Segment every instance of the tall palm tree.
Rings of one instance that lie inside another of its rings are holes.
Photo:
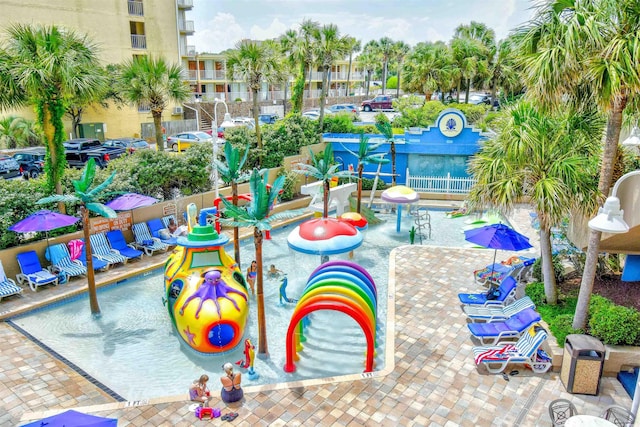
[[[300,50],[300,43],[298,43],[298,34],[293,30],[289,30],[278,38],[279,46],[279,58],[281,62],[280,67],[279,80],[282,81],[284,93],[283,97],[284,115],[287,115],[287,94],[291,77],[296,76],[291,97],[293,112],[300,112],[302,108],[301,106],[305,77],[303,57]],[[301,77],[302,85],[298,83]],[[298,70],[297,77],[295,71]]]
[[[361,214],[361,205],[362,183],[364,168],[365,165],[370,164],[376,164],[380,165],[389,163],[389,159],[384,158],[386,153],[372,153],[376,150],[384,143],[370,144],[369,142],[369,138],[365,136],[363,131],[360,131],[360,138],[358,150],[358,153],[353,152],[345,147],[345,150],[352,154],[358,161],[357,168],[358,180],[357,193],[356,212]]]
[[[273,81],[276,75],[279,66],[276,53],[270,44],[258,41],[246,40],[242,40],[236,44],[235,49],[226,54],[227,69],[230,70],[235,79],[240,79],[245,81],[251,90],[253,103],[253,115],[258,149],[262,150],[262,143],[259,120],[258,92],[261,90],[263,82],[269,83]]]
[[[182,81],[183,70],[180,65],[167,62],[163,57],[153,57],[144,55],[125,62],[120,70],[118,79],[120,92],[125,100],[138,106],[144,105],[150,108],[154,123],[155,134],[158,151],[164,151],[164,142],[162,128],[162,115],[169,103],[180,103],[186,101],[191,93],[190,88]]]
[[[385,94],[386,88],[386,82],[388,74],[388,66],[391,59],[393,55],[394,47],[394,41],[388,37],[383,37],[377,41],[377,49],[381,59],[382,63],[382,94]]]
[[[304,69],[308,74],[308,98],[312,98],[312,79],[313,65],[315,61],[315,42],[319,36],[317,34],[320,30],[320,24],[317,22],[306,18],[301,24],[299,32],[300,36],[299,40],[301,45],[301,50],[303,55]]]
[[[371,84],[372,75],[375,71],[377,64],[379,64],[379,59],[376,46],[378,46],[376,42],[372,40],[367,43],[363,48],[362,53],[356,58],[357,62],[366,74],[365,84],[366,86],[365,93],[365,97],[369,98],[369,92]]]
[[[390,149],[392,169],[392,186],[396,186],[396,155],[395,140],[394,138],[391,124],[388,122],[383,122],[379,123],[376,123],[376,127],[380,133],[384,136],[386,140],[390,145]]]
[[[584,0],[560,1],[540,5],[533,20],[518,31],[523,61],[524,77],[527,84],[527,96],[538,98],[549,107],[563,106],[567,100],[578,104],[586,102],[598,105],[601,110],[607,114],[607,123],[600,169],[598,188],[600,202],[608,193],[611,185],[623,114],[629,102],[636,100],[640,93],[640,53],[637,36],[640,32],[640,9],[636,0]],[[601,234],[597,231],[591,230],[573,327],[584,328],[587,318],[589,302],[593,287]]]
[[[230,183],[232,192],[232,205],[238,206],[238,183],[241,177],[242,170],[246,162],[249,151],[248,144],[242,158],[238,149],[233,147],[229,141],[226,141],[224,149],[225,157],[224,162],[214,157],[214,164],[218,171],[222,180],[226,183]],[[236,263],[241,269],[240,256],[239,228],[234,226],[234,254]]]
[[[460,65],[461,74],[466,80],[466,87],[465,102],[468,103],[469,99],[469,92],[473,80],[477,78],[481,81],[487,76],[489,67],[488,65],[490,54],[495,48],[495,32],[484,24],[473,21],[468,25],[460,25],[455,29],[452,44]]]
[[[347,80],[345,90],[345,96],[349,96],[350,90],[350,81],[353,59],[353,54],[358,52],[362,49],[361,41],[353,37],[347,36],[346,39],[347,46],[346,47],[349,54],[349,64],[348,69]]]
[[[452,82],[457,73],[452,54],[451,49],[442,42],[430,43],[432,42],[422,42],[417,44],[408,56],[403,68],[403,73],[405,77],[404,88],[411,92],[425,93],[425,102],[431,100],[432,94],[436,91],[443,91],[451,89]]]
[[[346,39],[340,36],[339,28],[333,24],[329,24],[324,26],[316,33],[315,48],[315,55],[323,70],[322,81],[322,87],[320,97],[320,104],[319,128],[320,140],[322,136],[325,100],[327,95],[328,87],[328,79],[331,68],[335,61],[343,57],[347,52],[347,46]]]
[[[401,78],[402,68],[404,60],[411,49],[409,45],[402,41],[399,41],[394,44],[393,54],[395,59],[397,63],[397,81],[396,96],[398,99],[400,95],[401,82]]]
[[[491,91],[491,105],[494,105],[497,96],[497,92],[500,88],[504,94],[511,94],[521,91],[523,86],[519,68],[516,63],[516,59],[513,48],[513,41],[510,39],[506,39],[499,42],[490,55],[487,83]]]
[[[451,42],[451,47],[456,65],[459,70],[459,77],[457,87],[458,98],[459,98],[463,80],[465,87],[465,103],[468,103],[472,81],[478,73],[482,54],[482,46],[478,41],[465,38],[454,38]]]
[[[599,136],[604,122],[593,112],[579,114],[569,110],[561,115],[549,116],[530,103],[521,102],[507,110],[506,117],[496,138],[485,142],[480,152],[473,157],[470,163],[470,169],[477,182],[471,190],[469,197],[471,204],[479,206],[494,206],[509,212],[522,198],[528,198],[540,221],[540,244],[546,303],[555,304],[557,300],[555,277],[552,260],[551,237],[551,228],[558,225],[572,210],[593,207],[585,201],[592,200],[595,192],[593,176],[597,168],[595,160],[599,149]]]
[[[224,212],[226,217],[220,220],[224,224],[236,227],[254,227],[254,241],[257,265],[257,303],[259,338],[258,353],[268,357],[268,351],[266,322],[264,304],[262,247],[263,239],[263,231],[271,230],[271,223],[277,220],[291,218],[301,213],[297,211],[290,211],[273,214],[268,213],[283,188],[285,175],[278,177],[269,190],[258,170],[254,168],[250,180],[251,201],[247,206],[243,207],[236,206],[224,198],[222,200],[225,208]]]
[[[297,165],[298,169],[293,169],[294,172],[309,177],[311,177],[323,182],[323,217],[327,219],[329,210],[330,183],[333,178],[348,178],[354,175],[348,171],[339,171],[340,164],[335,163],[333,153],[332,146],[329,142],[325,147],[322,157],[317,157],[310,149],[311,164],[305,164],[301,163]]]
[[[46,150],[45,167],[48,189],[58,194],[62,193],[61,181],[66,165],[63,143],[65,136],[63,118],[65,111],[65,101],[70,98],[93,93],[102,87],[104,77],[100,70],[97,47],[88,37],[57,26],[49,26],[14,24],[8,28],[0,48],[0,109],[11,109],[29,105],[35,106],[38,124],[42,128]],[[59,210],[64,213],[64,204],[59,204]]]
[[[115,177],[116,170],[102,183],[92,188],[96,170],[95,160],[92,157],[87,163],[83,172],[81,179],[72,181],[75,191],[75,195],[53,195],[39,200],[35,203],[42,204],[54,202],[71,203],[79,204],[82,218],[86,257],[87,276],[90,305],[92,315],[96,316],[100,316],[100,309],[97,297],[90,238],[89,210],[90,211],[107,218],[116,218],[117,214],[114,210],[97,201],[102,192],[109,186]]]
[[[28,142],[38,136],[33,128],[33,123],[30,121],[21,117],[9,115],[0,119],[0,145],[4,145],[5,148],[11,149],[30,145]]]

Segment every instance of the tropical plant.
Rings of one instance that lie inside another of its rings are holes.
[[[95,159],[91,158],[87,163],[84,169],[81,179],[73,181],[75,191],[75,195],[54,195],[40,199],[35,203],[42,204],[56,202],[70,203],[79,204],[82,218],[85,246],[88,288],[91,312],[93,316],[100,316],[100,309],[97,297],[91,247],[90,234],[89,211],[93,212],[101,216],[108,218],[116,218],[117,214],[114,210],[97,201],[97,197],[110,185],[114,178],[116,173],[115,171],[103,182],[92,188],[96,170]]]
[[[396,61],[397,65],[397,73],[396,94],[396,98],[400,97],[401,78],[403,62],[411,49],[409,45],[402,41],[399,41],[394,44],[393,49],[393,56]]]
[[[454,67],[454,60],[450,48],[442,42],[431,43],[430,41],[424,43],[418,43],[408,55],[403,67],[403,75],[405,78],[402,83],[402,89],[408,92],[423,93],[425,96],[425,102],[430,101],[433,93],[437,91],[443,92],[447,91],[453,87],[453,81],[458,70]]]
[[[349,63],[347,75],[347,79],[345,89],[345,96],[349,96],[350,90],[350,82],[351,74],[353,59],[353,54],[358,52],[362,49],[361,41],[354,37],[346,36],[346,49],[349,55]]]
[[[182,82],[183,69],[179,64],[167,62],[163,57],[154,57],[142,55],[126,62],[119,71],[118,80],[119,91],[125,100],[138,106],[149,106],[153,119],[157,147],[159,151],[164,151],[164,142],[162,128],[162,115],[169,103],[180,103],[186,101],[191,93],[190,88]]]
[[[285,180],[285,175],[277,177],[270,189],[257,169],[253,169],[250,181],[251,200],[246,206],[240,207],[235,205],[224,198],[222,200],[224,207],[224,218],[219,219],[221,223],[235,227],[253,227],[254,231],[255,258],[257,262],[257,303],[259,338],[258,347],[258,354],[268,356],[267,334],[264,303],[262,245],[263,241],[263,231],[271,230],[271,223],[277,220],[291,218],[299,215],[300,211],[289,211],[273,214],[269,213],[283,187]]]
[[[241,173],[247,158],[249,151],[249,147],[247,144],[243,157],[240,156],[240,151],[232,146],[230,142],[226,140],[224,150],[225,158],[224,162],[219,159],[215,158],[214,163],[220,174],[221,179],[226,183],[230,183],[232,192],[232,205],[238,206],[238,183],[242,175]],[[240,259],[240,245],[239,230],[237,226],[234,226],[234,252],[236,264],[241,268]]]
[[[67,99],[82,96],[89,96],[102,88],[104,76],[100,71],[97,47],[86,36],[55,26],[13,24],[7,29],[0,52],[0,109],[10,109],[30,105],[35,106],[38,124],[42,130],[46,149],[45,168],[48,190],[61,194],[60,182],[65,170],[66,162],[63,144],[65,137],[63,118]],[[60,204],[59,209],[64,212],[64,204]]]
[[[358,160],[357,169],[358,180],[357,191],[357,197],[356,212],[361,214],[361,198],[363,183],[363,178],[364,166],[368,164],[375,164],[380,165],[388,163],[390,160],[383,158],[387,153],[372,153],[376,150],[384,143],[373,144],[369,144],[369,138],[365,136],[363,132],[360,132],[360,140],[358,149],[358,153],[355,153],[343,146],[346,150]]]
[[[389,63],[392,58],[394,54],[394,41],[388,37],[383,37],[377,41],[376,49],[379,56],[382,62],[382,94],[385,94],[386,88],[386,82],[388,74],[388,69]]]
[[[471,159],[470,170],[476,181],[468,197],[472,206],[495,207],[508,212],[519,201],[528,198],[540,222],[540,246],[546,299],[548,304],[556,304],[556,281],[553,268],[551,240],[551,228],[559,224],[572,210],[587,211],[592,208],[595,191],[594,173],[597,168],[594,161],[599,149],[599,136],[602,130],[602,122],[594,112],[579,113],[568,110],[563,114],[552,116],[543,113],[531,103],[522,102],[509,109],[496,138],[487,141],[479,152]]]
[[[366,75],[365,84],[365,97],[368,98],[369,96],[369,88],[370,90],[372,76],[374,72],[379,61],[378,53],[376,48],[378,44],[372,40],[367,43],[363,48],[362,54],[357,57],[357,61],[358,65],[362,68]]]
[[[379,131],[385,138],[386,142],[390,144],[390,150],[392,170],[392,186],[396,186],[396,154],[395,139],[393,134],[393,130],[391,124],[387,122],[379,122],[381,123],[376,123],[376,127]]]
[[[228,78],[239,79],[245,81],[252,92],[253,109],[253,115],[258,149],[262,149],[262,142],[260,130],[259,115],[258,94],[264,81],[271,83],[276,77],[279,64],[277,58],[277,54],[270,43],[248,40],[242,40],[236,44],[235,49],[226,54],[227,67],[231,74]]]
[[[640,32],[640,10],[637,0],[559,0],[539,6],[534,19],[517,32],[524,78],[527,84],[527,96],[541,100],[548,108],[565,108],[567,102],[582,105],[598,105],[608,116],[598,184],[598,201],[603,201],[611,186],[623,115],[627,105],[636,103],[640,90],[640,53],[637,36]],[[585,328],[596,269],[601,235],[599,231],[591,230],[573,326],[576,330]]]
[[[299,168],[293,171],[308,177],[311,177],[323,182],[323,217],[327,219],[329,210],[330,183],[333,178],[349,178],[354,176],[351,171],[338,171],[339,165],[334,162],[332,144],[326,144],[324,151],[321,156],[315,156],[310,149],[310,154],[311,164],[300,163],[296,166]]]
[[[492,51],[495,50],[495,32],[482,23],[471,21],[470,25],[461,25],[456,28],[451,44],[460,72],[460,76],[465,79],[465,103],[469,102],[470,89],[475,78],[479,83],[485,80],[489,72],[489,58]],[[460,83],[458,83],[458,95],[460,92]]]
[[[2,145],[6,148],[11,149],[30,145],[30,141],[38,137],[33,127],[33,123],[30,121],[21,117],[11,115],[0,119],[0,145]]]

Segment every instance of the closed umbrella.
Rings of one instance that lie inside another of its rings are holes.
[[[499,250],[518,251],[530,248],[532,247],[527,237],[521,234],[504,224],[499,223],[497,224],[492,224],[468,230],[465,231],[465,240],[483,247],[491,249],[495,249],[492,267],[492,273],[490,277],[492,277],[498,248]]]

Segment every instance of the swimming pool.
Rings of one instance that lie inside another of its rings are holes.
[[[174,332],[162,302],[163,286],[162,272],[158,271],[99,291],[102,316],[98,321],[91,318],[85,296],[12,319],[15,324],[125,399],[138,400],[170,395],[185,394],[189,384],[204,372],[212,378],[211,388],[216,389],[222,363],[243,359],[243,345],[223,355],[203,356],[183,347]],[[245,386],[279,383],[315,378],[325,378],[348,374],[362,373],[364,365],[365,338],[356,322],[342,313],[331,311],[314,313],[312,325],[306,334],[308,339],[297,363],[296,373],[288,374],[283,371],[285,360],[284,336],[294,305],[279,305],[279,281],[265,279],[265,306],[270,358],[262,360],[256,357],[255,370],[261,376],[257,381],[242,380]],[[363,245],[356,250],[352,260],[368,270],[378,285],[379,303],[378,314],[380,319],[376,371],[385,368],[385,355],[387,312],[388,256],[392,248],[409,243],[409,232],[414,218],[406,215],[402,218],[402,232],[396,233],[396,215],[382,214],[383,224],[370,227],[366,232]],[[273,264],[287,273],[289,278],[288,295],[294,298],[301,294],[309,275],[320,262],[320,257],[293,252],[287,247],[286,238],[293,226],[272,233],[273,238],[263,243],[263,261],[266,266]],[[424,245],[463,246],[467,244],[461,231],[465,218],[446,219],[443,212],[431,211],[432,239],[423,240]],[[245,335],[257,345],[256,306],[252,303]],[[241,244],[242,264],[245,269],[253,258],[254,250],[253,239],[248,239]],[[349,259],[347,253],[330,259]],[[232,245],[227,245],[226,252],[233,253]]]

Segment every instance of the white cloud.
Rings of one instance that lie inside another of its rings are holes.
[[[275,38],[286,32],[290,27],[281,22],[278,18],[275,18],[268,27],[262,28],[257,25],[253,25],[250,30],[249,34],[251,39],[258,40],[263,40]]]
[[[247,35],[240,24],[236,20],[234,15],[227,13],[217,13],[211,20],[207,21],[204,28],[197,27],[194,35],[189,38],[189,45],[195,45],[198,52],[205,52],[216,53],[233,47],[237,41],[247,37]]]

